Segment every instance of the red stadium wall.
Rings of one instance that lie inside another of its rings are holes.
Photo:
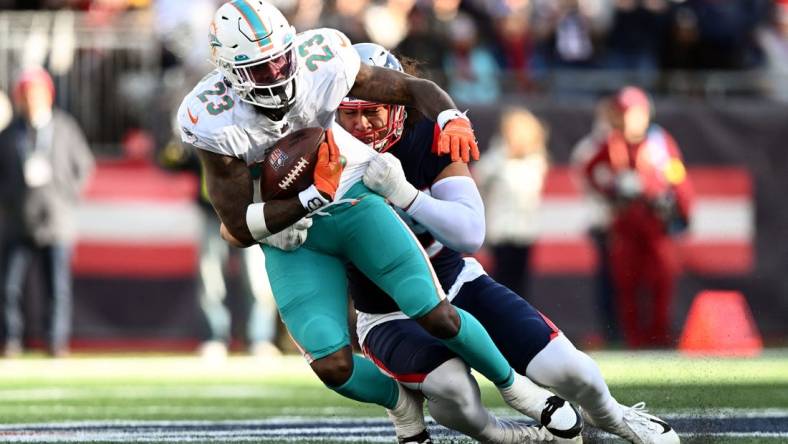
[[[751,272],[754,260],[752,249],[752,237],[754,230],[751,177],[746,169],[731,167],[694,167],[689,170],[689,175],[695,187],[696,199],[695,209],[688,234],[677,242],[684,269],[690,272],[704,274],[746,275]],[[533,266],[537,274],[549,275],[588,274],[593,272],[596,260],[593,246],[586,234],[588,223],[588,208],[572,179],[568,167],[555,166],[548,172],[540,218],[542,235],[533,252]]]
[[[201,216],[195,202],[199,184],[197,178],[188,173],[168,173],[151,164],[128,164],[121,162],[104,162],[99,164],[81,205],[79,215],[80,236],[73,257],[75,281],[74,349],[194,350],[197,345],[202,326],[197,305],[195,283]]]

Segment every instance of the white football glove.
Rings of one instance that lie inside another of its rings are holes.
[[[418,195],[419,191],[407,181],[399,159],[389,153],[385,153],[375,156],[371,159],[363,177],[363,182],[368,188],[384,197],[395,206],[405,209],[415,200]]]
[[[271,235],[263,239],[261,243],[286,251],[292,251],[298,248],[306,241],[308,230],[311,226],[313,222],[311,218],[303,218],[292,225],[277,233]]]

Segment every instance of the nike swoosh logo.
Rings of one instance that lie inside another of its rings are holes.
[[[671,427],[666,423],[662,421],[654,419],[648,418],[650,421],[655,423],[663,427],[663,430],[662,435],[671,431]]]
[[[197,124],[199,118],[194,116],[191,112],[190,109],[187,108],[187,113],[189,118],[193,124]]]

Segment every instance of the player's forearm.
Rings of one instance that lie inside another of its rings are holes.
[[[253,189],[251,176],[248,169],[244,163],[238,159],[191,147],[198,155],[204,169],[206,185],[210,200],[225,229],[230,236],[222,234],[222,238],[234,238],[233,246],[246,246],[253,245],[256,241],[246,222],[247,209],[253,200]]]
[[[413,98],[413,104],[420,112],[434,121],[437,121],[438,115],[443,111],[456,108],[455,104],[449,95],[436,84],[434,82],[424,79],[413,78],[409,83],[409,88]]]
[[[307,214],[297,197],[289,200],[275,200],[264,203],[255,203],[247,205],[244,220],[243,227],[236,218],[232,218],[236,223],[232,230],[228,224],[223,222],[221,228],[221,237],[232,246],[243,248],[262,241],[292,225]]]
[[[485,232],[484,208],[481,198],[472,178],[463,176],[454,176],[440,181],[433,185],[432,190],[433,197],[421,192],[412,205],[408,208],[407,213],[430,231],[431,234],[445,246],[463,253],[475,253],[483,244]]]
[[[432,81],[415,77],[407,74],[390,69],[362,65],[349,95],[356,98],[373,102],[383,103],[400,104],[414,107],[430,119],[437,121],[438,115],[443,111],[457,108],[450,96]]]
[[[239,240],[233,235],[229,231],[227,227],[224,223],[221,223],[220,228],[220,234],[223,240],[232,246],[240,248],[244,248],[250,246],[244,243]]]
[[[303,218],[308,213],[298,197],[289,199],[277,200],[273,200],[263,203],[255,203],[249,204],[246,208],[245,219],[246,227],[250,234],[251,241],[247,240],[240,246],[248,246],[254,243],[263,242],[271,236],[284,230]],[[223,231],[223,238],[231,244],[237,246],[238,239],[233,236],[226,235]]]
[[[249,247],[257,242],[253,236],[246,222],[246,216],[247,208],[251,200],[251,193],[248,197],[248,200],[243,198],[243,193],[238,193],[234,196],[217,190],[217,187],[211,187],[209,184],[209,196],[216,212],[219,217],[226,232],[221,232],[222,238],[234,246],[239,247]]]
[[[308,214],[307,211],[303,206],[298,197],[294,197],[286,200],[275,200],[267,202],[263,209],[266,225],[271,234],[276,233],[292,225]]]

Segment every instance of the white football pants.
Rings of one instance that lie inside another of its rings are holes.
[[[588,355],[576,349],[568,339],[560,334],[537,354],[526,369],[526,376],[536,383],[545,387],[567,400],[580,406],[594,425],[603,427],[619,424],[623,417],[623,412],[617,401],[612,397],[597,365]],[[421,384],[404,384],[410,388],[420,390],[427,400],[429,412],[438,423],[467,435],[481,442],[504,443],[504,424],[482,406],[479,387],[465,363],[457,357],[446,362],[428,374]]]

